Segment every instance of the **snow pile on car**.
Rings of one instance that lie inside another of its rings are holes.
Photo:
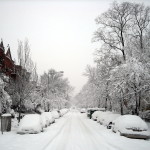
[[[138,116],[132,115],[131,115],[124,115],[119,117],[112,123],[114,124],[113,129],[114,132],[120,132],[121,135],[133,138],[143,138],[145,139],[150,138],[150,130],[149,132],[147,124]]]
[[[53,114],[51,115],[55,118],[53,119],[58,119],[60,117],[60,113],[59,115],[58,111],[54,110],[50,112]]]
[[[92,114],[92,118],[95,122],[96,121],[99,115],[105,112],[100,111],[96,111]]]
[[[62,116],[68,112],[68,109],[64,108],[65,109],[61,109],[60,112],[61,116]]]
[[[115,128],[117,128],[121,130],[127,129],[131,129],[137,131],[144,131],[148,130],[148,126],[147,125],[139,116],[131,115],[124,115],[122,116],[121,116],[117,119],[114,121],[115,125]]]
[[[41,115],[42,125],[43,127],[47,127],[48,126],[55,121],[53,116],[52,116],[51,112],[43,112]]]
[[[97,121],[98,122],[101,124],[103,124],[103,123],[105,119],[105,117],[106,119],[108,115],[112,114],[113,113],[108,111],[106,112],[102,112],[98,114]]]
[[[48,120],[47,116],[43,113],[41,115],[42,127],[44,128],[48,126]]]
[[[27,115],[26,115],[21,119],[17,133],[21,134],[28,133],[38,133],[42,131],[42,123],[41,116],[38,114],[29,114]]]
[[[55,121],[54,117],[53,117],[51,112],[43,112],[43,113],[46,117],[48,121],[48,124],[54,123]]]
[[[107,115],[103,120],[103,125],[107,126],[111,123],[116,119],[122,115],[113,113],[111,114],[112,113],[108,114]]]

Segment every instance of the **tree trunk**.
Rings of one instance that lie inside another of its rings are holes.
[[[139,101],[138,108],[139,106],[139,111],[141,111],[141,90],[139,93]]]
[[[112,104],[110,99],[109,98],[110,106],[110,111],[112,111]]]
[[[123,89],[121,87],[121,93],[120,106],[120,110],[122,116],[123,114],[123,102],[124,98]]]
[[[122,99],[120,102],[120,112],[122,116],[123,114],[123,108]]]
[[[123,50],[122,49],[123,59],[125,62],[126,60],[125,51]]]
[[[141,29],[140,40],[140,45],[141,51],[143,54],[143,33]]]
[[[98,108],[100,108],[100,97],[98,100]]]
[[[19,104],[19,111],[18,122],[20,122],[21,118],[21,103],[22,99],[20,97]]]
[[[108,100],[106,96],[105,106],[105,110],[107,110],[107,100]]]
[[[137,96],[137,92],[135,90],[135,96],[136,104],[135,113],[138,117],[139,113],[138,100]]]

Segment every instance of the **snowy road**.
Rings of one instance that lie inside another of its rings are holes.
[[[8,133],[4,133],[4,135],[0,135],[0,150],[134,150],[149,150],[150,148],[150,140],[143,140],[131,139],[123,137],[120,136],[112,132],[96,122],[93,121],[87,118],[85,114],[80,114],[80,113],[76,111],[71,111],[73,112],[70,112],[60,119],[56,121],[56,123],[45,129],[46,130],[42,133],[34,135],[34,134],[19,135],[14,132]]]

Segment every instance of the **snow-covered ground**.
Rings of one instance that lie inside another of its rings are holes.
[[[150,122],[146,122],[149,128],[150,131]]]
[[[49,126],[49,127],[45,128],[44,132],[42,132],[38,134],[26,134],[22,135],[16,134],[16,131],[14,130],[11,132],[4,132],[4,135],[0,134],[0,149],[3,150],[134,150],[149,150],[150,148],[150,140],[146,140],[130,139],[119,135],[114,133],[110,130],[106,129],[107,128],[102,125],[101,125],[86,117],[86,114],[80,113],[76,111],[71,111],[58,120],[56,120],[56,123]]]

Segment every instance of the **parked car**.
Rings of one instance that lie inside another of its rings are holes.
[[[18,130],[17,133],[20,134],[30,133],[31,134],[35,134],[40,132],[43,131],[41,116],[42,115],[36,114],[27,114],[29,115],[25,115],[21,120],[19,124]]]
[[[108,114],[107,117],[105,117],[103,121],[103,125],[107,127],[107,129],[111,129],[113,124],[112,124],[114,120],[121,116],[120,114],[112,113],[113,114]]]
[[[92,115],[92,119],[95,121],[97,121],[98,116],[102,113],[104,112],[101,111],[95,111]]]
[[[81,108],[83,109],[80,109],[81,114],[82,113],[86,113],[86,109],[85,108]]]
[[[100,111],[105,111],[105,108],[88,108],[87,111],[87,117],[91,119],[92,117],[92,115],[94,112],[99,110]]]
[[[113,125],[112,130],[113,132],[117,132],[120,133],[121,136],[125,136],[129,138],[146,139],[150,138],[150,130],[149,132],[147,124],[138,116],[132,115],[131,115],[125,115],[118,117],[114,122],[113,120]]]
[[[19,113],[15,113],[15,119],[16,117],[18,121],[19,119]],[[20,115],[20,119],[21,119],[26,115],[22,113],[21,113]]]
[[[54,118],[54,119],[58,119],[60,116],[60,112],[56,111],[58,110],[55,110],[51,111],[52,115]]]
[[[108,111],[106,112],[102,112],[98,115],[97,120],[97,122],[101,124],[102,125],[107,117],[111,114],[113,113]]]
[[[41,118],[43,123],[43,127],[46,127],[55,122],[55,120],[51,113],[52,112],[44,112],[41,114]]]
[[[60,114],[61,116],[65,115],[68,111],[69,110],[65,108],[60,110]]]

